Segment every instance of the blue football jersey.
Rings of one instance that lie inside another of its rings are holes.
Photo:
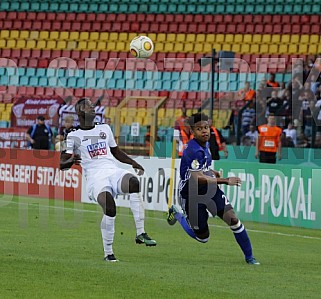
[[[209,150],[209,145],[207,141],[206,147],[202,147],[194,138],[187,143],[187,146],[183,153],[181,160],[180,167],[180,172],[181,184],[180,189],[182,189],[190,177],[191,176],[190,171],[196,171],[203,170],[203,172],[211,176],[214,175],[209,171],[211,166],[212,160],[211,154]]]

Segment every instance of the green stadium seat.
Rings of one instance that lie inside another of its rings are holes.
[[[3,3],[1,0],[0,6],[0,10],[3,11],[8,11],[12,10],[10,8],[10,2],[3,1]]]

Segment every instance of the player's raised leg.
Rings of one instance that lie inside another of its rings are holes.
[[[101,223],[101,231],[103,243],[104,252],[105,256],[104,260],[110,262],[114,262],[118,261],[115,256],[113,252],[113,247],[112,249],[114,238],[115,229],[116,207],[115,202],[113,196],[108,192],[103,192],[98,195],[97,201],[102,208],[104,214]]]
[[[133,214],[136,228],[136,235],[135,242],[138,244],[144,244],[147,246],[156,246],[157,242],[150,237],[145,231],[144,224],[144,214],[145,216],[144,208],[140,192],[140,186],[139,181],[136,176],[129,173],[126,173],[121,180],[121,189],[123,193],[130,193],[130,207]]]
[[[203,231],[204,232],[195,232],[191,227],[189,223],[186,215],[180,212],[176,206],[172,205],[168,213],[167,222],[171,225],[173,225],[178,221],[181,226],[186,233],[192,238],[202,243],[206,243],[207,242],[209,237],[209,233],[208,229]]]
[[[244,254],[246,262],[249,264],[254,265],[260,265],[260,264],[254,257],[252,251],[252,247],[251,242],[244,226],[235,214],[234,209],[231,209],[219,215],[223,220],[229,226],[233,233],[236,240]]]

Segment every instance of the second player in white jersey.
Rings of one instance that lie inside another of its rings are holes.
[[[126,193],[130,194],[129,196],[130,206],[134,216],[136,228],[136,236],[135,240],[137,244],[145,244],[148,246],[156,246],[156,241],[150,238],[144,229],[144,209],[140,194],[140,184],[138,178],[132,173],[117,166],[115,162],[115,159],[123,163],[131,165],[139,175],[144,172],[144,168],[119,148],[116,143],[112,132],[108,124],[103,124],[96,125],[94,122],[95,114],[95,110],[93,105],[89,99],[84,98],[79,100],[75,106],[75,109],[79,119],[80,127],[72,131],[67,135],[66,146],[66,150],[61,153],[60,164],[60,169],[68,169],[74,164],[82,166],[86,181],[88,196],[97,202],[102,208],[104,214],[101,224],[101,231],[105,256],[105,261],[115,262],[117,260],[113,252],[113,245],[115,229],[116,204],[114,198],[117,194]]]

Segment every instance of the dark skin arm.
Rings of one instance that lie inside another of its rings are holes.
[[[81,159],[80,155],[76,154],[67,154],[66,152],[62,152],[60,156],[60,170],[66,170],[71,168],[73,164],[77,165],[80,165]]]
[[[208,183],[217,184],[223,184],[233,186],[239,186],[241,185],[241,181],[240,178],[236,177],[222,178],[215,178],[205,175],[202,170],[198,171],[195,171],[191,172],[191,178],[198,181],[199,184],[204,184]]]
[[[110,148],[111,152],[116,159],[121,162],[127,164],[132,165],[132,166],[138,175],[142,175],[144,172],[144,168],[139,164],[128,156],[126,153],[121,150],[120,150],[118,146]]]

